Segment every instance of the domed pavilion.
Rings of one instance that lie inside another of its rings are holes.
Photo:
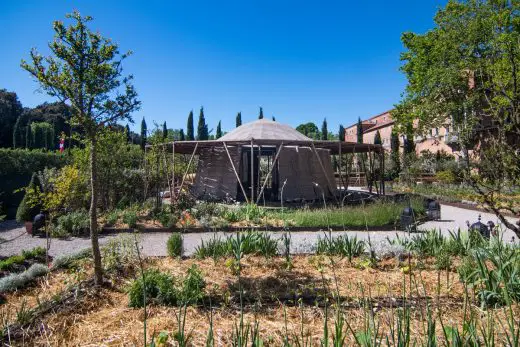
[[[292,201],[307,201],[319,199],[324,195],[328,199],[338,199],[338,188],[332,163],[331,156],[349,153],[374,153],[383,158],[383,149],[380,145],[352,143],[340,141],[326,141],[312,140],[288,125],[265,119],[260,119],[242,125],[216,140],[198,141],[175,141],[168,144],[174,153],[191,154],[187,173],[194,158],[198,154],[198,161],[195,178],[190,190],[197,199],[206,200],[234,200],[250,202],[287,200]],[[185,174],[177,190],[183,188]],[[381,191],[384,192],[384,185],[381,179]]]

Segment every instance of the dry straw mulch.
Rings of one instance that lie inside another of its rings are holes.
[[[287,270],[283,258],[245,257],[241,274],[245,303],[245,322],[258,321],[261,335],[266,345],[277,346],[282,344],[286,329],[290,337],[301,334],[302,324],[305,336],[310,336],[314,345],[319,345],[323,332],[326,297],[328,297],[328,317],[329,329],[333,329],[337,306],[327,293],[338,292],[342,298],[342,312],[353,331],[358,332],[364,329],[368,317],[375,317],[380,333],[387,334],[396,316],[396,311],[405,304],[410,307],[412,335],[420,339],[425,333],[426,303],[430,304],[436,317],[441,317],[445,325],[461,326],[465,312],[464,291],[456,273],[437,272],[428,262],[424,265],[413,259],[401,263],[394,259],[384,261],[375,269],[365,267],[361,260],[355,260],[352,265],[345,259],[332,259],[322,256],[295,256],[292,269]],[[24,327],[26,334],[14,341],[13,345],[71,345],[96,346],[143,345],[144,309],[129,308],[125,289],[136,273],[110,277],[112,282],[101,288],[93,288],[84,284],[81,291],[71,296],[70,284],[90,278],[91,269],[86,263],[84,271],[62,271],[51,273],[32,288],[8,295],[6,304],[0,306],[0,316],[13,321],[20,306],[36,307],[38,303],[53,300],[69,292],[68,300],[51,308],[35,319],[31,327]],[[191,341],[194,346],[204,345],[209,325],[209,316],[213,314],[216,345],[229,345],[233,329],[239,318],[237,275],[233,274],[225,259],[219,261],[190,259],[155,258],[146,260],[146,267],[156,267],[180,277],[193,264],[199,265],[206,282],[206,292],[215,299],[210,310],[209,304],[187,308],[186,331],[191,333]],[[148,341],[154,332],[167,331],[173,336],[178,327],[177,316],[179,308],[152,306],[148,308]],[[350,330],[347,334],[347,346],[355,342]],[[482,314],[475,306],[468,306],[477,316]],[[441,327],[438,323],[436,327],[438,336],[442,335]],[[497,309],[496,314],[503,318],[503,312]],[[369,299],[371,306],[361,305]],[[401,302],[404,294],[408,302]],[[317,304],[312,303],[312,299],[319,299]]]

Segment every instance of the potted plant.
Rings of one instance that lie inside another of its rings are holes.
[[[35,216],[39,213],[41,207],[35,200],[37,199],[37,195],[40,190],[39,180],[37,176],[34,172],[29,185],[25,189],[25,194],[23,199],[18,207],[16,215],[16,220],[21,223],[23,222],[25,226],[27,233],[31,235],[33,227],[33,220]]]

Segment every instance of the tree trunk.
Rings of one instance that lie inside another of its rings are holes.
[[[98,238],[97,217],[97,188],[96,190],[97,182],[97,161],[96,157],[97,145],[95,135],[91,137],[90,150],[91,187],[91,201],[89,214],[90,216],[90,232],[94,265],[95,284],[98,285],[102,284],[103,277],[100,251]]]

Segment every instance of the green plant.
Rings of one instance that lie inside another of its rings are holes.
[[[227,240],[223,240],[215,234],[213,237],[206,241],[202,240],[200,246],[197,246],[194,253],[195,257],[201,259],[211,257],[215,260],[226,256],[231,254],[230,244]]]
[[[25,271],[21,273],[9,275],[0,279],[0,293],[11,291],[22,288],[33,282],[36,278],[44,275],[48,273],[48,268],[41,264],[33,264],[30,268]]]
[[[202,273],[198,267],[198,266],[194,264],[189,268],[185,277],[181,281],[179,292],[178,302],[182,305],[186,305],[195,304],[199,302],[203,299],[204,295],[205,282]]]
[[[85,248],[75,253],[58,256],[53,260],[52,267],[53,270],[60,269],[67,269],[72,267],[78,261],[87,258],[92,257],[92,253],[90,248]]]
[[[129,298],[129,307],[143,307],[145,293],[147,304],[152,303],[169,306],[182,305],[190,305],[198,303],[204,296],[205,281],[198,267],[194,265],[188,269],[186,276],[176,280],[173,276],[158,269],[149,269],[145,270],[142,277],[133,281],[130,285],[128,292]],[[143,277],[145,284],[143,286]]]
[[[133,267],[138,263],[137,255],[132,236],[128,235],[118,235],[117,237],[107,241],[101,250],[102,254],[102,263],[105,271],[111,271],[128,267]]]
[[[14,266],[16,265],[23,264],[26,258],[22,255],[15,255],[1,261],[0,262],[0,270],[2,271],[6,271],[13,270]]]
[[[88,213],[85,211],[75,211],[61,216],[57,218],[56,233],[61,231],[69,234],[76,235],[80,235],[88,233],[89,229],[89,224],[90,222]]]
[[[347,235],[343,235],[336,237],[332,237],[332,235],[329,231],[329,235],[325,234],[325,238],[318,238],[316,254],[338,255],[344,257],[348,257],[350,263],[353,258],[361,255],[365,250],[366,245],[364,241],[357,239],[357,236],[351,237]]]
[[[129,307],[143,307],[144,301],[143,292],[145,292],[147,304],[151,302],[164,305],[175,305],[177,301],[177,290],[174,285],[174,277],[157,269],[149,269],[144,272],[144,284],[143,282],[143,278],[136,279],[131,284],[128,292],[129,298]]]
[[[38,259],[46,256],[46,252],[45,248],[41,247],[36,247],[30,250],[22,250],[22,256],[26,258],[27,259]]]
[[[179,233],[172,233],[168,239],[167,242],[167,252],[170,257],[181,257],[183,252],[183,238],[181,234]]]
[[[116,209],[114,210],[113,210],[106,215],[106,224],[110,226],[111,226],[115,225],[118,221],[120,216],[120,211]]]
[[[123,223],[127,224],[129,228],[136,228],[137,226],[137,221],[138,219],[136,211],[132,209],[128,209],[124,211],[122,215],[122,219]]]

